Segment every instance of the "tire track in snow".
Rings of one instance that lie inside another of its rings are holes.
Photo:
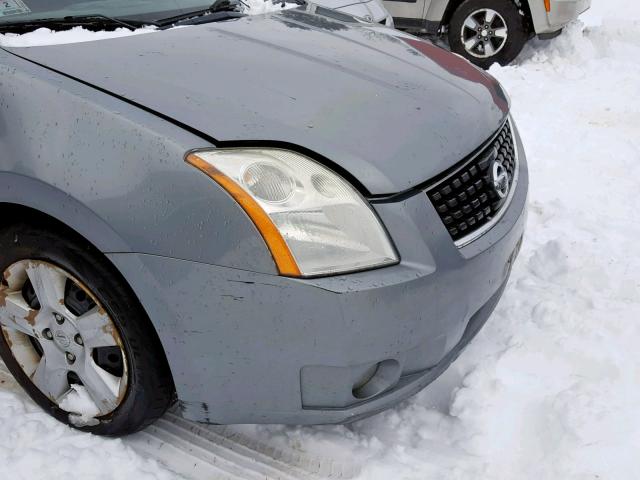
[[[177,475],[193,480],[299,480],[348,479],[358,475],[361,469],[356,465],[316,456],[291,448],[277,448],[264,441],[259,441],[247,435],[234,431],[233,427],[204,425],[185,420],[175,413],[168,412],[165,416],[143,431],[122,439],[123,443],[145,458],[153,459]],[[0,389],[12,392],[29,401],[27,396],[13,378],[4,365],[0,362]]]

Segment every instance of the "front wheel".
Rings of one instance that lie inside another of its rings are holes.
[[[101,253],[71,232],[22,224],[0,229],[0,270],[3,274],[0,289],[0,356],[16,379],[37,404],[57,419],[76,428],[100,435],[118,436],[134,432],[144,427],[164,413],[174,398],[174,388],[168,365],[159,341],[142,308],[124,280]]]
[[[486,69],[496,62],[502,65],[506,65],[515,59],[526,43],[528,36],[524,20],[516,4],[511,0],[465,0],[455,11],[449,24],[449,43],[452,51],[461,55],[480,67]]]

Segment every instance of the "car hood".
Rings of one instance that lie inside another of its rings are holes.
[[[8,49],[13,53],[127,99],[203,133],[222,146],[249,142],[302,148],[352,174],[370,194],[390,194],[404,191],[437,175],[470,154],[497,130],[508,112],[508,101],[496,81],[464,60],[420,39],[393,30],[346,23],[295,9],[264,16],[244,17],[234,20],[121,38],[65,45]]]

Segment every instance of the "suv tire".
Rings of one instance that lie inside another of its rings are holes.
[[[525,24],[525,17],[521,14],[517,5],[511,0],[465,0],[454,12],[449,23],[448,34],[449,44],[452,51],[461,55],[481,68],[487,69],[496,62],[502,65],[506,65],[513,61],[521,51],[529,37]]]

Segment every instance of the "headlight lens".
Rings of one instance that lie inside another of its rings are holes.
[[[322,165],[304,156],[287,150],[250,148],[246,149],[219,149],[190,154],[186,161],[204,172],[226,189],[238,202],[257,226],[272,254],[281,274],[292,276],[311,276],[341,273],[396,263],[398,258],[385,230],[366,200],[345,180]]]

